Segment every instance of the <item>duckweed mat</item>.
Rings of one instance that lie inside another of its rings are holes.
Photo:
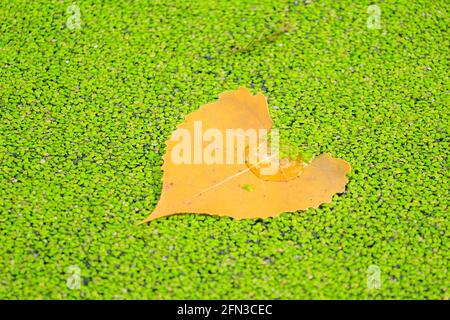
[[[448,166],[449,144],[449,1],[334,1],[330,0],[286,1],[265,0],[251,1],[77,1],[45,1],[3,0],[0,5],[0,299],[406,299],[449,299],[449,277]],[[288,139],[313,151],[326,152],[352,163],[347,191],[317,209],[283,214],[275,218],[240,221],[203,215],[176,215],[136,226],[154,209],[161,191],[161,168],[166,139],[187,114],[206,102],[216,100],[218,93],[244,86],[268,96],[271,117]]]

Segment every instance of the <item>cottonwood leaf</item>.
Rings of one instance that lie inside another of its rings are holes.
[[[269,132],[272,128],[272,121],[268,111],[266,98],[262,94],[252,95],[247,89],[242,87],[235,91],[220,93],[218,101],[201,106],[197,111],[190,113],[172,134],[166,145],[166,152],[163,158],[163,186],[159,202],[153,212],[143,222],[174,214],[189,213],[229,216],[237,219],[273,217],[281,213],[316,208],[331,201],[334,194],[344,192],[348,179],[346,175],[350,170],[350,166],[346,161],[334,158],[328,154],[322,154],[304,161],[300,158],[292,159],[285,164],[286,159],[277,160],[281,164],[276,174],[266,175],[260,173],[263,162],[249,163],[249,154],[260,148],[247,144],[244,149],[236,143],[229,148],[224,140],[221,145],[217,138],[221,136],[226,141],[227,129],[243,129],[235,138],[245,136],[246,130],[260,130]],[[208,141],[202,141],[202,137],[195,136],[195,130],[199,131],[199,127],[204,134],[212,129],[206,137]],[[180,157],[192,158],[191,163],[180,163]],[[192,151],[179,147],[182,141],[190,147]],[[226,158],[230,151],[232,155],[228,164]],[[236,161],[244,157],[245,162]],[[190,140],[181,138],[190,136]]]

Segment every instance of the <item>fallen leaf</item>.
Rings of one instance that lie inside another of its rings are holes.
[[[199,140],[194,136],[200,122],[204,133],[208,129],[217,129],[216,133],[226,137],[226,130],[232,128],[263,130],[271,131],[272,123],[268,110],[266,98],[262,94],[252,95],[245,87],[234,91],[220,93],[218,101],[201,106],[198,110],[188,115],[185,120],[173,133],[167,144],[166,153],[163,158],[163,185],[160,200],[153,212],[143,222],[174,214],[187,213],[207,214],[237,218],[260,218],[277,216],[281,213],[319,207],[323,203],[330,203],[334,194],[344,192],[348,180],[346,175],[350,170],[350,166],[346,161],[334,158],[328,154],[322,154],[313,158],[310,162],[303,162],[299,159],[281,159],[278,173],[270,177],[260,174],[261,163],[249,164],[248,155],[255,150],[252,146],[247,145],[245,149],[245,162],[221,163],[205,163],[196,159],[191,163],[180,163],[172,157],[178,151],[181,133],[189,133],[193,138],[190,144],[194,149],[199,147]],[[206,143],[202,151],[214,151],[212,146]],[[233,155],[233,160],[242,155],[237,154]],[[234,146],[234,152],[238,146]]]

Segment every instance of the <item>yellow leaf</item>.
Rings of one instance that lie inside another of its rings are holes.
[[[219,101],[201,106],[200,109],[188,115],[185,120],[173,133],[167,144],[163,167],[163,186],[159,202],[151,214],[144,222],[172,214],[191,213],[227,216],[239,219],[273,217],[285,212],[317,208],[320,204],[330,202],[334,194],[343,192],[348,181],[346,175],[350,170],[350,166],[346,161],[324,154],[317,156],[309,163],[303,163],[297,159],[290,161],[283,159],[279,160],[280,166],[275,174],[264,176],[260,171],[265,162],[248,162],[249,154],[260,147],[248,143],[242,148],[237,139],[247,137],[248,130],[265,130],[269,133],[272,128],[272,122],[268,110],[266,98],[262,94],[253,95],[244,87],[235,91],[225,92],[219,95]],[[229,143],[228,129],[235,129],[234,144]],[[251,193],[246,189],[242,186],[251,186]],[[205,133],[199,137],[198,132]]]

